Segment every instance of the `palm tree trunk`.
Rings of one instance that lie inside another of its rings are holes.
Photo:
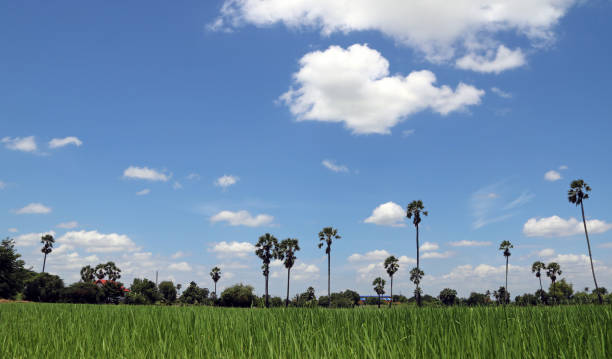
[[[505,293],[504,304],[507,304],[508,298],[508,284],[507,286],[508,280],[508,262],[509,258],[510,257],[506,256],[506,266],[505,283]]]
[[[331,263],[330,258],[330,253],[328,253],[328,307],[331,307],[331,299],[330,282],[330,267]]]
[[[47,253],[45,253],[44,256],[43,266],[42,270],[43,274],[45,272],[45,268],[46,262]]]
[[[214,290],[215,296],[216,297],[217,297],[216,286],[217,282],[215,280],[214,282],[214,286],[215,292]]]
[[[389,308],[391,308],[393,300],[393,276],[391,276],[390,281],[390,289],[391,287],[390,291],[391,299],[389,303]]]
[[[265,307],[268,308],[269,308],[268,288],[268,275],[266,275],[265,278]]]
[[[598,289],[598,285],[596,279],[592,258],[590,243],[585,219],[583,202],[581,200],[581,209],[583,222],[588,248],[589,255],[590,259],[590,264],[594,281],[595,286],[598,296],[599,304],[603,304],[603,302],[601,294]]]
[[[378,308],[380,308],[381,301],[381,297],[379,293],[378,298]]]
[[[417,254],[416,258],[417,262],[417,270],[420,270],[419,261],[420,256],[419,255],[419,228],[417,223],[416,228],[416,250]],[[421,300],[419,284],[417,282],[417,287],[416,285],[417,291],[416,295],[417,305],[421,307]]]
[[[543,303],[543,290],[541,278],[541,274],[538,278],[539,280],[541,290],[540,295],[541,293],[541,298],[540,298],[542,301]]]
[[[288,307],[289,301],[289,295],[290,277],[290,269],[292,268],[288,268],[287,285],[287,292],[286,303],[286,307]]]

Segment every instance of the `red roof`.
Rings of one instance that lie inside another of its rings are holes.
[[[109,281],[105,279],[99,279],[94,282],[97,286],[99,284],[104,285]],[[121,289],[125,292],[129,292],[131,291],[123,286],[121,286]],[[111,281],[109,282],[113,283],[115,282]]]

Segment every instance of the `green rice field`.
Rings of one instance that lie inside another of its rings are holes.
[[[419,308],[410,306],[393,308],[319,309],[290,308],[286,309],[240,309],[236,308],[90,305],[62,304],[0,303],[0,358],[286,358],[612,358],[612,306],[571,306],[545,307]]]

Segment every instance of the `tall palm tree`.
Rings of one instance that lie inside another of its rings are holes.
[[[267,233],[259,237],[258,243],[254,246],[257,248],[255,252],[257,256],[261,259],[263,263],[262,268],[265,279],[265,305],[267,309],[269,306],[268,284],[269,274],[269,266],[272,259],[276,259],[278,255],[278,240],[272,235]]]
[[[386,282],[383,278],[379,277],[376,277],[372,283],[374,287],[375,292],[378,294],[378,308],[380,308],[381,300],[381,295],[385,294],[384,287],[386,283]]]
[[[55,242],[55,240],[53,236],[49,234],[48,234],[41,236],[41,242],[43,245],[41,252],[44,253],[44,258],[42,272],[45,272],[46,260],[47,255],[51,253],[52,251],[53,245]]]
[[[559,264],[555,262],[550,262],[546,267],[546,271],[547,276],[551,279],[552,287],[554,289],[557,277],[557,276],[562,274],[561,268]],[[555,296],[555,300],[556,302],[556,298]]]
[[[419,240],[419,225],[421,221],[421,215],[428,216],[428,211],[424,211],[424,206],[422,200],[413,200],[407,207],[407,218],[413,219],[413,223],[416,229],[416,243],[417,257],[416,255],[417,264],[416,269],[420,272]],[[417,284],[416,292],[417,298],[417,304],[421,307],[421,300],[419,284]],[[420,283],[420,278],[418,282]]]
[[[216,266],[211,270],[210,275],[211,277],[214,282],[214,294],[216,298],[217,296],[216,288],[218,280],[221,278],[221,271],[219,267]]]
[[[422,305],[420,304],[419,304],[421,292],[420,286],[420,282],[423,277],[425,274],[423,271],[416,267],[415,267],[411,269],[410,274],[410,280],[416,285],[415,294],[415,298],[417,298],[417,301],[418,305]]]
[[[292,238],[288,238],[281,241],[279,245],[278,255],[278,259],[284,261],[284,266],[288,269],[287,283],[286,306],[288,308],[289,300],[290,273],[296,259],[295,253],[300,250],[298,239]]]
[[[394,256],[390,256],[384,260],[384,266],[387,272],[390,277],[390,291],[391,299],[389,304],[389,308],[391,308],[393,299],[393,278],[394,274],[398,271],[399,267],[399,263],[398,265],[399,260],[395,257]]]
[[[541,271],[546,269],[546,264],[540,261],[537,261],[533,263],[532,268],[532,273],[535,273],[536,276],[539,280],[540,286],[541,300],[543,300],[543,290],[541,278]]]
[[[331,248],[332,243],[334,239],[339,239],[342,237],[338,233],[337,229],[330,227],[325,227],[319,233],[319,241],[318,248],[322,248],[325,243],[326,245],[325,253],[326,253],[328,257],[328,307],[331,307],[330,272],[331,262],[330,258]]]
[[[509,300],[508,283],[508,264],[509,258],[511,255],[510,249],[514,247],[513,246],[510,241],[505,240],[503,241],[502,241],[500,245],[499,250],[503,250],[503,255],[505,256],[506,260],[505,282],[506,298],[504,298],[504,302],[506,305]]]
[[[599,291],[594,269],[591,250],[590,242],[588,234],[587,226],[585,218],[583,201],[589,198],[588,192],[591,192],[591,187],[585,182],[581,179],[571,181],[570,188],[568,191],[568,201],[576,205],[576,206],[580,205],[581,209],[582,219],[587,243],[591,269],[594,282],[595,286],[598,296],[599,303],[603,305],[603,300],[600,292]]]

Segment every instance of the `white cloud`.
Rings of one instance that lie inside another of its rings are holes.
[[[583,223],[575,218],[564,219],[557,216],[553,216],[545,218],[531,218],[524,224],[523,233],[528,237],[557,237],[570,236],[584,233]],[[611,229],[612,229],[612,224],[599,220],[596,219],[592,220],[587,220],[587,228],[590,234],[596,234],[603,233]]]
[[[330,170],[334,172],[348,172],[349,170],[347,166],[343,165],[338,165],[332,160],[331,160],[326,159],[322,161],[322,165]]]
[[[406,225],[403,222],[406,213],[403,208],[399,205],[395,203],[390,201],[382,204],[376,207],[373,211],[370,217],[367,218],[363,221],[366,223],[373,223],[378,225],[387,226],[393,226],[397,227]]]
[[[216,243],[210,251],[215,253],[221,257],[245,257],[248,255],[254,254],[255,249],[254,245],[248,242],[240,242],[234,241],[230,242],[222,241],[223,242]]]
[[[157,170],[146,167],[139,167],[131,166],[124,170],[123,176],[126,178],[139,179],[153,181],[161,181],[165,182],[169,180],[170,176],[162,172],[157,171]]]
[[[451,257],[455,253],[448,251],[444,252],[426,252],[421,255],[421,258],[426,259],[443,259]]]
[[[371,261],[383,261],[391,255],[387,250],[375,250],[362,254],[354,253],[348,257],[348,262]]]
[[[565,165],[561,165],[559,168],[559,170],[567,170],[568,168],[569,167]]]
[[[406,130],[402,131],[402,135],[403,137],[407,137],[412,135],[417,131],[413,129],[408,129],[410,130]]]
[[[439,249],[439,245],[435,243],[429,242],[425,242],[420,246],[420,250],[423,251],[434,251]]]
[[[195,173],[192,173],[190,174],[186,177],[188,180],[199,180],[201,178],[199,174]]]
[[[56,226],[57,228],[70,229],[75,228],[79,225],[77,221],[68,221],[70,222],[66,222],[60,223]]]
[[[5,137],[0,140],[0,142],[4,143],[6,148],[12,150],[27,152],[33,152],[37,150],[37,145],[34,136],[30,136],[26,137],[14,137],[16,138]]]
[[[465,0],[446,1],[442,0],[419,1],[389,0],[374,1],[366,0],[340,1],[317,0],[225,0],[220,15],[209,27],[218,30],[226,30],[248,23],[265,28],[279,22],[290,28],[307,29],[319,29],[324,35],[372,30],[379,31],[401,43],[420,51],[432,62],[450,59],[458,52],[468,52],[492,50],[498,47],[503,34],[512,33],[526,37],[536,45],[552,41],[554,37],[553,29],[577,0],[501,0],[497,1]]]
[[[554,181],[556,181],[562,179],[562,177],[560,173],[554,170],[549,170],[551,171],[546,172],[544,176],[545,180],[553,182]]]
[[[400,264],[416,264],[416,260],[415,258],[411,258],[406,256],[400,256],[398,259]]]
[[[8,232],[11,233],[17,233],[18,231],[18,229],[16,228],[8,228]]]
[[[137,194],[135,195],[142,196],[150,194],[151,190],[147,188],[144,189],[135,193]]]
[[[485,92],[472,86],[460,83],[455,90],[445,85],[436,88],[436,77],[432,72],[425,70],[412,72],[407,76],[389,74],[389,63],[378,51],[371,49],[366,45],[355,44],[345,49],[338,46],[331,46],[327,50],[311,52],[303,56],[300,61],[300,70],[293,75],[297,89],[292,88],[280,97],[299,121],[342,122],[353,134],[389,134],[391,128],[410,115],[429,109],[443,115],[456,111],[464,110],[467,106],[479,104]]]
[[[239,177],[231,175],[225,175],[221,177],[220,177],[215,181],[215,185],[221,187],[225,189],[235,184],[239,181]]]
[[[63,147],[69,145],[74,145],[78,147],[82,145],[82,141],[76,137],[70,136],[69,137],[61,138],[53,138],[49,143],[49,147],[53,149]]]
[[[185,253],[181,251],[178,251],[171,255],[172,260],[173,259],[176,259],[186,256],[186,253]]]
[[[139,249],[131,239],[126,235],[114,233],[104,234],[94,230],[90,231],[83,231],[72,231],[65,234],[57,240],[58,244],[61,244],[73,247],[78,247],[83,248],[86,252],[95,253],[122,252],[133,252]]]
[[[173,189],[176,190],[182,189],[183,187],[181,183],[177,181],[176,180],[173,184]]]
[[[167,267],[171,270],[175,270],[184,272],[191,271],[192,269],[192,267],[186,262],[180,262],[176,263],[172,263]]]
[[[273,216],[266,214],[259,214],[254,217],[247,211],[243,210],[235,212],[224,210],[211,217],[210,220],[212,223],[219,222],[226,222],[232,226],[243,226],[254,227],[270,225],[273,222],[274,218]]]
[[[492,244],[491,242],[485,241],[478,241],[462,240],[460,241],[450,242],[450,245],[456,247],[467,247],[484,246],[488,246]]]
[[[484,73],[492,73],[499,74],[500,72],[522,66],[526,63],[526,61],[521,49],[511,50],[502,45],[500,45],[495,53],[493,50],[488,50],[485,55],[480,55],[473,53],[469,53],[456,61],[456,66],[461,69],[474,71]]]
[[[15,242],[17,246],[31,246],[38,245],[40,242],[42,236],[49,234],[53,236],[55,236],[55,232],[53,231],[47,231],[49,232],[31,233],[23,234],[15,237]]]
[[[512,98],[512,94],[504,91],[496,87],[492,87],[491,90],[494,93],[503,98],[509,99],[507,98]]]
[[[47,214],[51,212],[51,208],[48,207],[40,203],[30,203],[24,207],[15,211],[16,214]]]
[[[505,210],[509,210],[518,207],[522,206],[522,205],[527,203],[536,196],[534,194],[527,192],[523,192],[521,195],[502,208]]]
[[[555,250],[550,248],[546,248],[539,251],[538,252],[538,256],[543,257],[551,257],[555,254]]]

